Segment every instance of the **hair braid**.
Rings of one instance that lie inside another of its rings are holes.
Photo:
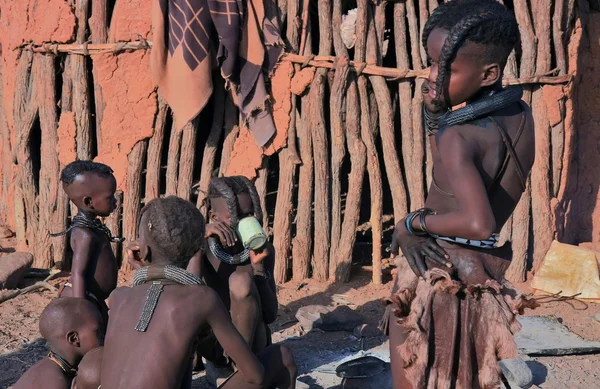
[[[422,34],[422,45],[427,53],[427,41],[430,34],[432,30],[436,28],[439,23],[444,17],[450,8],[452,8],[461,3],[460,1],[451,1],[439,6],[434,11],[429,17],[426,22]]]
[[[230,214],[231,224],[236,225],[238,221],[238,217],[237,210],[238,209],[237,202],[236,194],[227,181],[225,177],[218,177],[212,179],[209,188],[209,196],[214,197],[222,197],[226,201]]]
[[[444,97],[443,89],[446,78],[449,72],[450,66],[459,48],[464,41],[471,30],[483,23],[494,18],[494,14],[484,14],[474,15],[465,18],[455,25],[449,32],[442,48],[439,60],[438,61],[438,75],[436,81],[436,93],[435,102],[442,103],[440,99]]]
[[[255,216],[262,224],[263,215],[263,211],[261,207],[260,198],[257,191],[255,186],[247,177],[243,176],[230,177],[246,189],[252,201]]]

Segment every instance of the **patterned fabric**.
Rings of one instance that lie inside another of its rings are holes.
[[[226,80],[226,88],[230,90],[234,101],[241,111],[243,119],[259,145],[263,146],[273,137],[275,130],[273,119],[266,105],[269,98],[264,79],[269,76],[283,51],[283,44],[278,30],[265,15],[263,0],[155,0],[153,11],[153,33],[154,37],[151,66],[154,80],[158,84],[159,90],[173,111],[178,130],[199,114],[212,94],[212,70],[216,64],[220,69],[222,77]]]
[[[486,249],[490,249],[497,248],[499,239],[499,233],[494,233],[489,239],[485,240],[480,240],[468,239],[457,237],[450,237],[442,236],[431,234],[432,237],[454,243],[480,248]]]

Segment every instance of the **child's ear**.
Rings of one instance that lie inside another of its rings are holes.
[[[215,221],[216,219],[216,214],[213,210],[209,210],[209,221]]]
[[[66,336],[67,342],[71,345],[75,347],[80,347],[80,343],[79,336],[77,331],[69,331]]]
[[[89,196],[85,196],[83,199],[83,203],[85,207],[92,208],[93,210],[92,200],[93,199]]]
[[[486,87],[494,85],[500,80],[501,74],[501,69],[499,64],[496,63],[488,65],[484,66],[484,71],[483,78],[481,86]]]

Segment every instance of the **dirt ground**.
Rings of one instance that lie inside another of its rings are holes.
[[[387,340],[384,336],[365,338],[362,342],[349,332],[326,333],[318,331],[304,333],[294,316],[299,307],[312,304],[331,305],[347,305],[362,315],[367,324],[377,325],[384,310],[379,300],[388,294],[391,287],[389,276],[384,279],[384,285],[378,286],[370,284],[370,268],[364,267],[355,269],[350,283],[335,285],[310,281],[301,283],[291,282],[280,286],[278,294],[280,303],[279,317],[271,327],[274,342],[283,342],[293,350],[298,366],[300,375],[299,379],[313,389],[338,387],[325,386],[310,373],[329,363],[338,361],[345,356],[381,345]],[[10,388],[26,369],[45,356],[48,350],[38,331],[38,318],[45,305],[55,296],[49,291],[38,291],[12,299],[0,305],[0,388]],[[536,385],[543,389],[586,388],[596,387],[600,379],[600,355],[584,355],[586,356],[541,357],[528,361],[536,376]],[[528,315],[555,315],[574,332],[587,339],[600,341],[600,323],[591,318],[600,312],[600,305],[573,301],[548,303]],[[204,372],[194,377],[194,389],[209,388]],[[60,277],[50,283],[58,286],[66,278]],[[128,277],[121,275],[120,284],[128,283]],[[520,289],[527,290],[527,285],[520,285]],[[331,383],[337,380],[333,375]]]

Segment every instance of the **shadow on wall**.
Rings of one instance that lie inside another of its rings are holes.
[[[573,148],[568,169],[566,199],[563,204],[565,214],[564,219],[565,230],[561,240],[570,243],[594,242],[600,245],[600,201],[599,197],[600,177],[599,169],[600,163],[600,112],[598,108],[600,104],[600,42],[597,38],[600,34],[600,13],[590,13],[588,22],[583,34],[578,59],[579,81],[575,88],[576,93],[574,97],[575,121]],[[557,219],[557,224],[563,224]]]

